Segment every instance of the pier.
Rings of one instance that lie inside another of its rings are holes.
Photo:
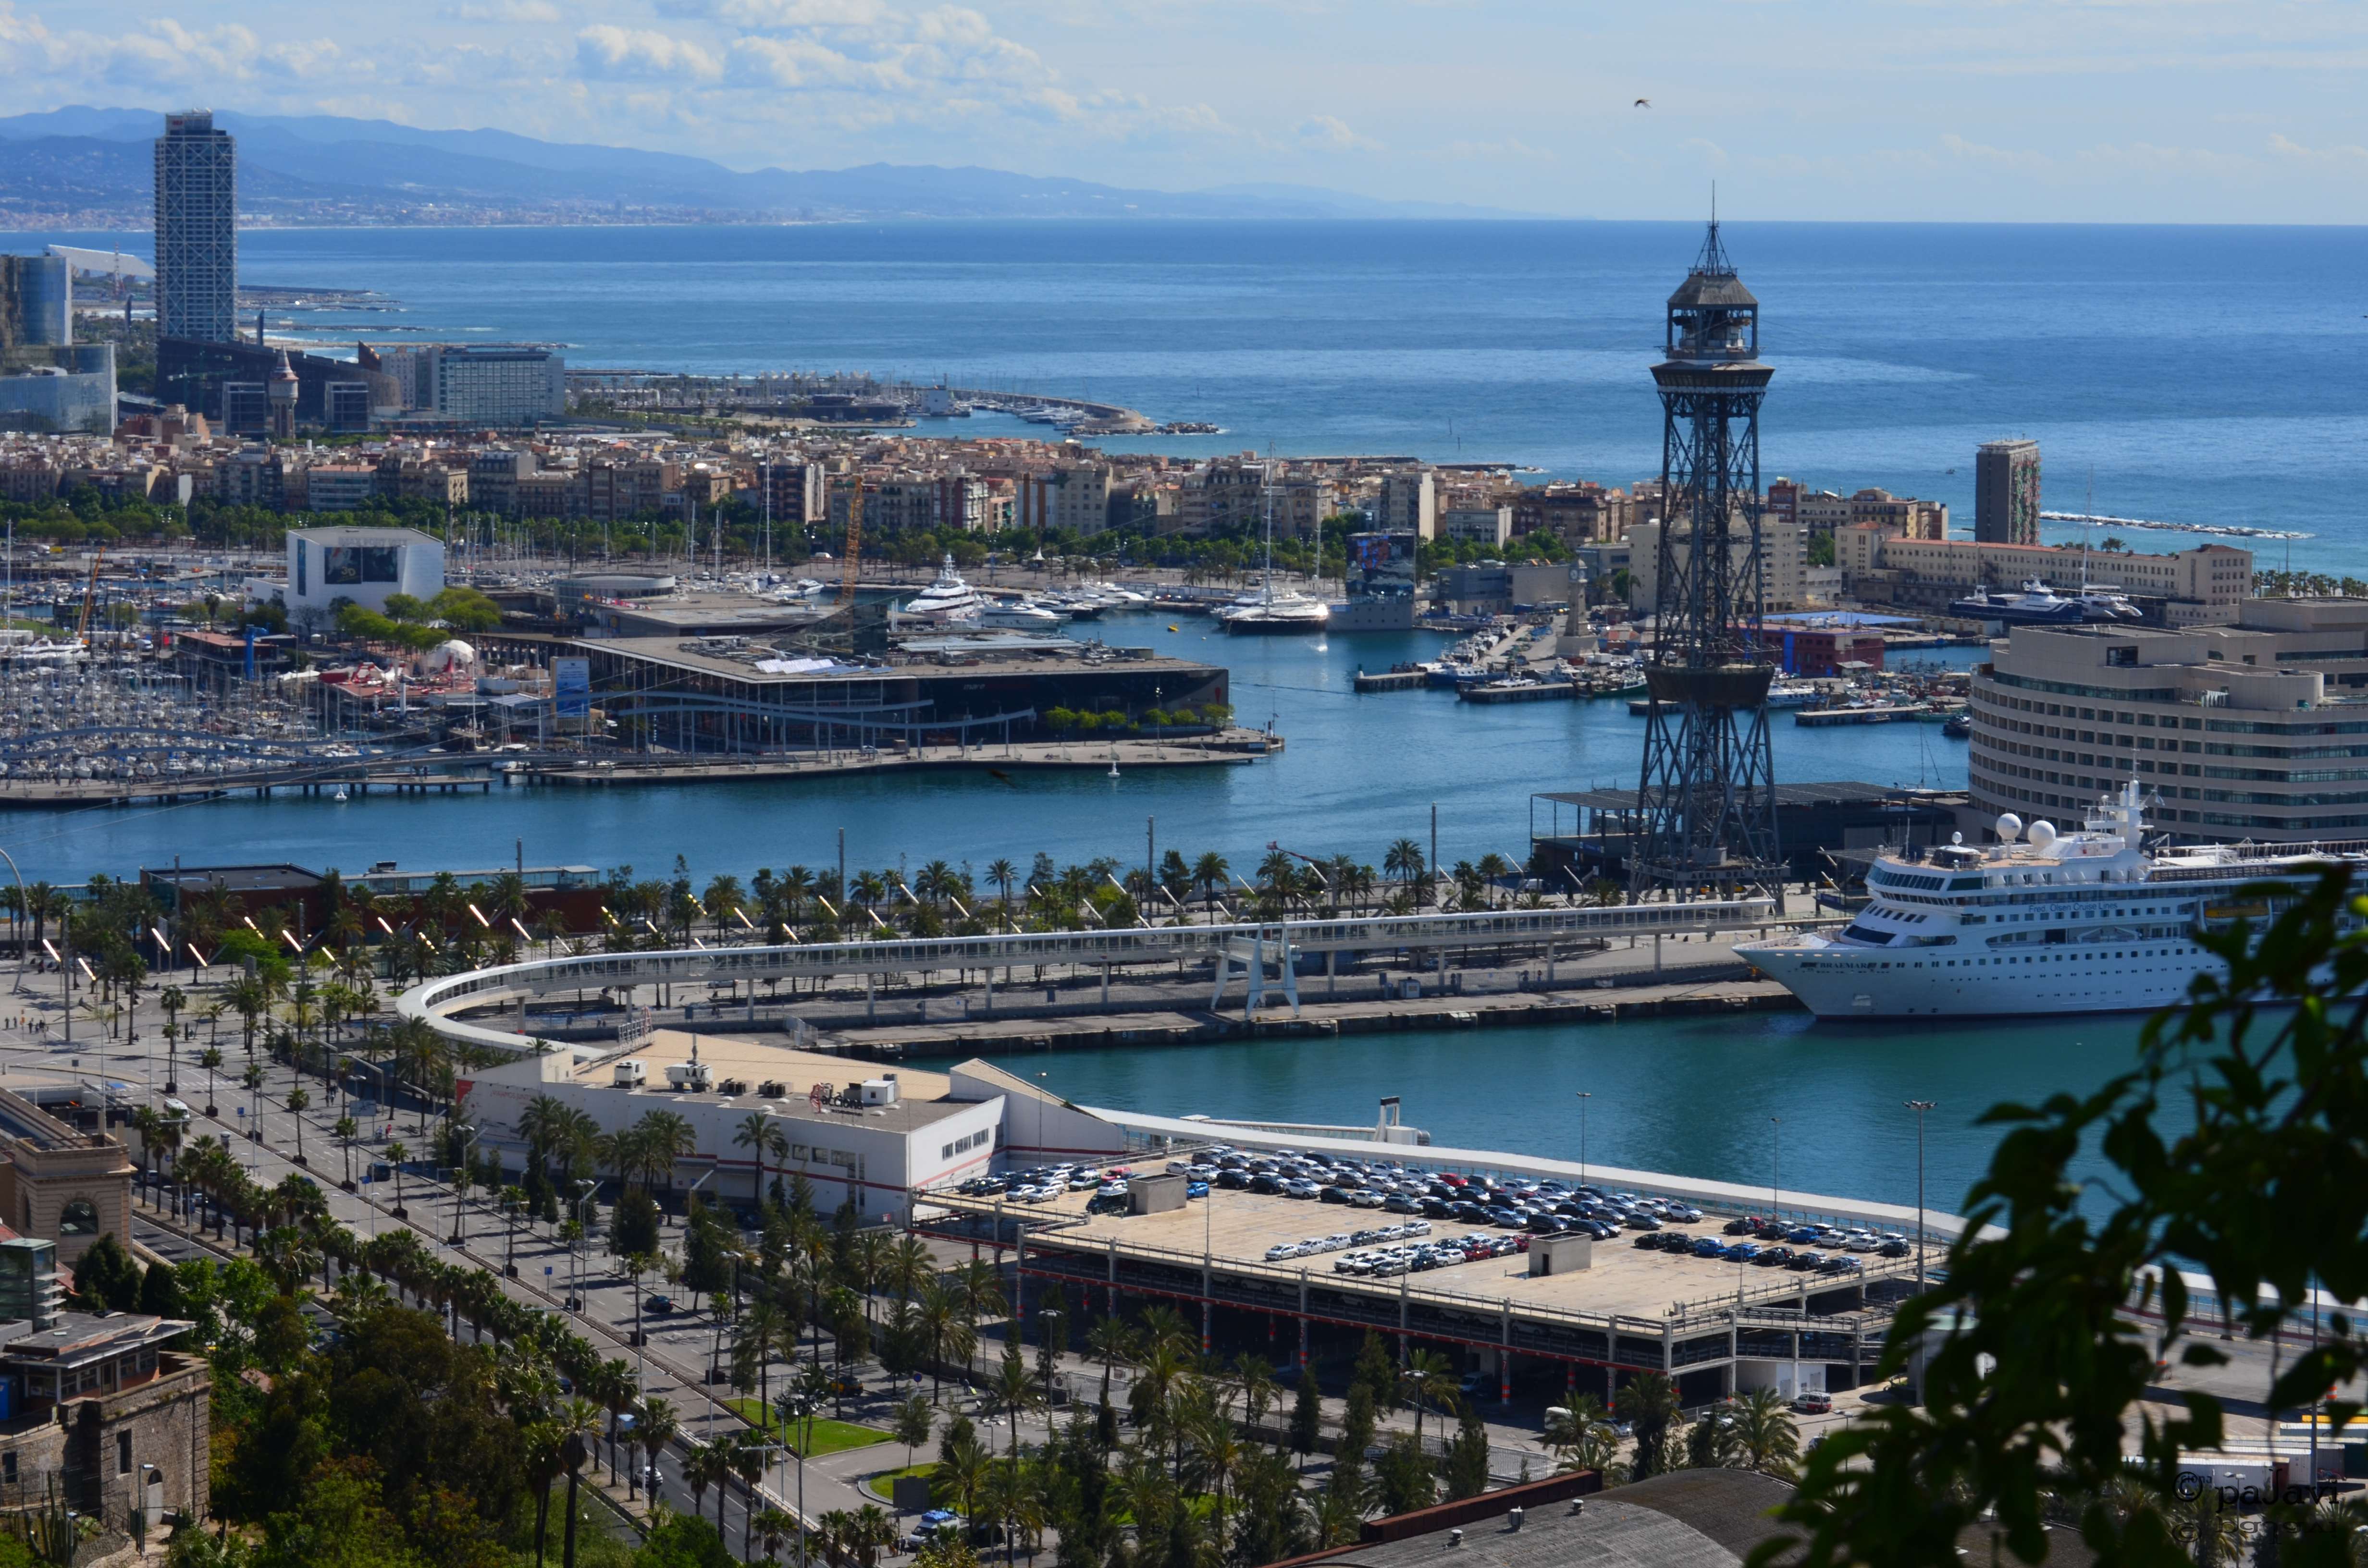
[[[123,779],[0,779],[0,808],[48,808],[92,805],[171,804],[225,799],[245,794],[263,801],[279,793],[308,797],[332,796],[341,791],[355,799],[371,794],[421,795],[489,792],[495,769],[490,762],[481,761],[452,766],[309,766],[252,774]]]
[[[512,765],[509,781],[522,785],[586,788],[653,784],[740,783],[916,771],[962,770],[997,776],[1013,771],[1125,772],[1139,769],[1248,765],[1284,749],[1284,738],[1247,731],[1178,741],[1131,740],[986,745],[899,745],[773,756],[634,756],[625,758],[538,759]]]
[[[1920,720],[1931,710],[1928,704],[1918,703],[1878,705],[1858,708],[1794,710],[1793,718],[1797,725],[1812,728],[1875,724]]]

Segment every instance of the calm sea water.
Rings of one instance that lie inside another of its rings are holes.
[[[999,1064],[1080,1103],[1171,1114],[1192,1113],[1371,1126],[1382,1096],[1403,1096],[1405,1119],[1444,1145],[1580,1157],[1579,1092],[1588,1092],[1585,1157],[1594,1162],[1755,1185],[1780,1177],[1784,1189],[1914,1204],[1918,1169],[1917,1122],[1906,1101],[1929,1099],[1925,1175],[1930,1201],[1952,1211],[1987,1164],[1998,1132],[1974,1121],[2003,1097],[2035,1105],[2055,1091],[2087,1092],[2132,1064],[2140,1019],[2100,1017],[1915,1028],[1821,1024],[1797,1014],[1641,1021],[1618,1025],[1380,1035],[996,1057]]]
[[[1126,443],[1172,451],[1393,452],[1626,483],[1658,468],[1658,413],[1647,375],[1665,298],[1696,252],[1697,229],[1655,224],[925,224],[761,229],[258,231],[243,239],[243,274],[256,282],[379,289],[403,309],[308,318],[316,338],[563,342],[572,363],[712,371],[840,368],[1115,400],[1163,419],[1214,420],[1224,436]],[[1763,471],[1843,490],[1868,483],[1948,501],[1970,529],[1973,447],[2005,433],[2041,440],[2051,508],[2181,521],[2306,529],[2293,565],[2368,575],[2368,425],[2366,230],[1749,224],[1728,227],[1729,250],[1763,305],[1763,353],[1778,369],[1762,422]],[[1271,843],[1377,861],[1392,838],[1427,838],[1434,802],[1443,858],[1520,852],[1532,790],[1634,781],[1641,727],[1618,703],[1473,710],[1435,693],[1355,699],[1348,676],[1435,647],[1429,637],[1203,642],[1200,623],[1133,619],[1109,635],[1229,664],[1240,714],[1288,735],[1289,752],[1255,768],[1018,780],[927,776],[814,786],[508,793],[455,801],[231,802],[174,811],[13,814],[0,833],[28,875],[67,880],[185,860],[498,867],[511,859],[662,868],[681,853],[698,873],[829,862],[843,826],[851,864],[1141,854],[1148,817],[1163,848],[1216,849],[1246,868]],[[1591,1156],[1754,1182],[1779,1151],[1786,1185],[1912,1200],[1916,1144],[1901,1100],[1931,1097],[1931,1191],[1958,1194],[1995,1142],[1971,1119],[1995,1099],[2087,1088],[2128,1062],[2135,1022],[2085,1020],[1895,1033],[1770,1017],[1034,1057],[1011,1062],[1084,1101],[1359,1122],[1389,1093],[1443,1142],[1577,1153],[1576,1092],[1589,1090]],[[1777,720],[1779,778],[1963,784],[1963,750],[1925,725],[1808,733]],[[1041,431],[984,418],[944,426],[949,435]],[[109,236],[0,235],[0,249],[63,239],[108,245]],[[2142,549],[2187,546],[2194,535],[2128,534]]]
[[[1271,448],[1283,455],[1356,451],[1508,461],[1620,483],[1658,471],[1658,414],[1645,367],[1659,341],[1662,303],[1697,251],[1698,227],[1651,223],[1148,223],[1046,222],[541,230],[254,231],[243,237],[242,275],[256,282],[375,288],[402,301],[403,312],[312,317],[323,341],[450,337],[565,343],[571,362],[702,371],[852,369],[1111,399],[1162,418],[1216,421],[1226,435],[1157,443],[1177,453]],[[1727,246],[1763,306],[1763,354],[1778,369],[1762,421],[1764,471],[1843,490],[1867,483],[1948,501],[1970,529],[1974,447],[2006,433],[2042,442],[2051,508],[2107,515],[2306,529],[2294,563],[2368,574],[2359,496],[2368,485],[2367,229],[1730,223]],[[2193,538],[2149,534],[2132,542],[2187,545]],[[0,235],[9,248],[56,236]]]
[[[102,808],[0,816],[0,840],[30,876],[78,881],[94,869],[126,874],[144,866],[283,860],[354,869],[381,859],[442,868],[502,867],[522,849],[529,863],[632,864],[645,875],[684,856],[698,875],[835,862],[837,830],[846,829],[849,868],[946,860],[976,869],[998,857],[1140,860],[1149,827],[1160,850],[1216,851],[1247,873],[1271,841],[1309,855],[1349,853],[1378,867],[1389,842],[1405,835],[1427,844],[1436,804],[1440,858],[1525,858],[1532,792],[1635,783],[1644,725],[1621,700],[1477,708],[1434,690],[1358,697],[1349,687],[1355,670],[1436,653],[1444,640],[1433,633],[1228,639],[1200,619],[1131,615],[1104,623],[1105,639],[1229,666],[1238,722],[1272,726],[1289,742],[1284,753],[1252,766],[1016,775],[1011,784],[968,773],[754,785],[689,785],[627,790],[496,790],[488,796],[220,801],[169,809]],[[1780,713],[1773,725],[1779,778],[1963,787],[1966,747],[1928,724],[1802,730]],[[1973,651],[1945,651],[1961,665]]]

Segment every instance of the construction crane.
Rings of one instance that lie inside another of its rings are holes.
[[[105,551],[103,546],[94,552],[85,585],[85,592],[76,627],[76,641],[87,646],[87,637],[95,599],[97,579],[103,562]]]
[[[840,607],[850,606],[853,602],[861,558],[861,522],[863,490],[860,472],[855,474],[848,500],[848,519],[842,562],[842,579],[837,602]]]

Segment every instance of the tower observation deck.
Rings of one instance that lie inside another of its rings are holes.
[[[1631,897],[1729,896],[1740,887],[1770,885],[1781,874],[1774,823],[1772,758],[1765,700],[1772,671],[1762,638],[1766,568],[1761,540],[1758,413],[1773,370],[1758,360],[1758,301],[1737,278],[1713,219],[1697,261],[1668,302],[1664,358],[1652,369],[1664,409],[1664,447],[1653,630],[1645,672],[1649,700],[1641,787],[1642,834],[1631,860]]]

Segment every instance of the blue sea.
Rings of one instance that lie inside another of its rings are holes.
[[[335,312],[305,321],[320,338],[530,340],[565,344],[571,363],[701,371],[839,369],[1116,401],[1164,420],[1214,421],[1225,435],[1125,443],[1167,451],[1380,452],[1533,466],[1548,475],[1626,483],[1658,471],[1659,415],[1645,369],[1659,342],[1663,302],[1700,247],[1695,224],[1542,222],[929,222],[757,228],[256,230],[243,236],[242,276],[254,282],[378,289],[400,303],[397,312]],[[1946,501],[1970,531],[1974,447],[2005,434],[2042,443],[2048,508],[2155,520],[2300,529],[2294,565],[2368,576],[2368,229],[1728,223],[1726,248],[1762,304],[1762,356],[1777,368],[1762,422],[1763,472],[1843,491],[1868,484]],[[2123,535],[2138,547],[2185,547],[2192,535]],[[1037,428],[982,420],[951,425],[962,433]],[[144,237],[72,236],[84,244],[144,244]],[[9,248],[67,235],[0,235]]]
[[[1658,471],[1660,415],[1648,381],[1665,301],[1700,247],[1698,226],[1637,223],[928,223],[777,228],[253,231],[243,238],[243,275],[260,283],[380,290],[398,309],[299,318],[316,341],[523,340],[564,344],[571,364],[706,371],[838,369],[1117,401],[1159,419],[1217,422],[1224,436],[1126,441],[1165,452],[1395,453],[1625,483]],[[1762,418],[1763,472],[1846,492],[1866,484],[1946,501],[1970,531],[1974,447],[2005,434],[2042,443],[2048,507],[2174,522],[2299,529],[2312,539],[2261,549],[2271,564],[2368,576],[2368,229],[1728,224],[1726,246],[1762,306],[1762,354],[1777,369]],[[1253,864],[1268,845],[1376,861],[1395,837],[1426,839],[1435,804],[1443,858],[1520,853],[1534,791],[1634,782],[1642,728],[1619,703],[1473,709],[1430,692],[1357,699],[1349,676],[1437,647],[1420,636],[1205,642],[1201,624],[1129,617],[1109,637],[1228,664],[1240,715],[1287,735],[1287,751],[1257,767],[1022,780],[932,775],[814,786],[507,793],[456,801],[279,801],[0,817],[0,840],[35,878],[229,861],[497,868],[513,858],[660,870],[680,853],[698,874],[827,862],[843,826],[854,865],[1140,855],[1147,826],[1168,846]],[[2129,1062],[2129,1020],[1987,1025],[1907,1037],[1771,1016],[1745,1022],[1256,1044],[1033,1059],[1056,1088],[1090,1102],[1357,1121],[1386,1093],[1447,1141],[1571,1152],[1570,1090],[1590,1088],[1598,1158],[1745,1181],[1767,1177],[1781,1116],[1785,1186],[1913,1200],[1915,1142],[1896,1102],[1932,1097],[1935,1201],[1961,1193],[1995,1139],[1971,1120],[1991,1100],[2089,1088]],[[1779,778],[1963,785],[1964,748],[1925,725],[1804,732],[1777,717]],[[1042,433],[1008,420],[948,421],[944,434]],[[0,234],[3,248],[144,238]],[[2194,534],[2124,533],[2140,549],[2190,546]]]

